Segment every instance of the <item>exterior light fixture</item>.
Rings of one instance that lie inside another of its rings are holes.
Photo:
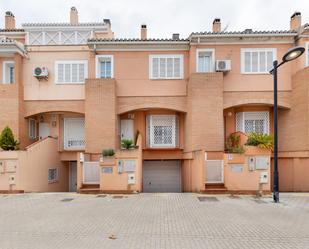
[[[278,64],[277,60],[273,61],[273,69],[269,72],[273,75],[274,83],[274,116],[274,171],[273,175],[274,179],[273,188],[273,199],[275,203],[279,203],[279,182],[278,161],[278,104],[277,97],[278,93],[277,84],[277,69],[282,65],[287,62],[291,61],[297,58],[303,54],[305,50],[305,48],[301,47],[296,47],[292,48],[286,52],[282,59],[282,62]]]
[[[287,51],[285,55],[284,55],[282,59],[284,61],[282,62],[287,62],[295,59],[302,55],[305,51],[305,48],[303,47],[298,47],[300,46],[296,47],[295,47]]]

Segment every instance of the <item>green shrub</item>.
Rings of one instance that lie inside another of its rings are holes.
[[[273,140],[273,136],[271,135],[259,133],[251,133],[250,135],[249,133],[248,139],[245,145],[256,146],[260,148],[267,149],[273,149],[274,142]]]
[[[17,140],[15,140],[12,130],[7,126],[8,127],[5,127],[1,133],[0,138],[0,146],[3,150],[7,151],[12,150],[18,150],[18,146],[19,144]]]
[[[113,149],[106,149],[102,151],[102,153],[103,157],[114,156],[115,153]]]
[[[124,149],[129,149],[134,147],[134,143],[133,140],[129,139],[122,139],[121,142],[121,147]]]
[[[243,154],[245,151],[244,147],[240,144],[240,136],[235,134],[231,134],[228,138],[226,144],[226,146],[228,153],[232,153]]]

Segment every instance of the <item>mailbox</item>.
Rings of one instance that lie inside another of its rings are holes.
[[[255,157],[251,156],[249,157],[248,158],[248,167],[249,171],[254,171],[255,169],[255,165],[256,161]]]
[[[4,174],[5,172],[5,161],[0,161],[0,174]]]
[[[260,175],[260,182],[261,184],[265,184],[268,183],[268,172],[261,172]]]
[[[15,175],[10,175],[9,178],[9,184],[11,185],[15,185]]]
[[[135,174],[134,173],[130,173],[129,175],[128,173],[128,184],[131,185],[135,184]]]

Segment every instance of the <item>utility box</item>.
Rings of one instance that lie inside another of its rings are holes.
[[[10,175],[9,178],[9,185],[15,185],[15,175]]]
[[[5,161],[0,161],[0,174],[4,174],[5,172]]]
[[[6,173],[15,173],[17,168],[17,160],[8,160],[10,161],[6,161],[5,170]]]
[[[250,171],[254,171],[255,170],[256,162],[256,158],[252,156],[251,156],[249,157],[248,158],[248,170]]]
[[[260,182],[261,184],[265,184],[268,183],[269,179],[268,180],[269,177],[268,172],[261,172],[260,175]]]
[[[118,174],[121,174],[123,170],[123,161],[122,160],[118,160],[117,163],[117,170]]]
[[[267,170],[269,168],[270,164],[270,157],[268,156],[256,156],[256,160],[255,165],[256,170]]]
[[[136,180],[135,179],[135,174],[134,173],[130,173],[129,175],[128,173],[128,185],[132,185],[135,184]]]
[[[84,157],[84,153],[81,152],[79,155],[79,159],[82,164],[85,160]]]

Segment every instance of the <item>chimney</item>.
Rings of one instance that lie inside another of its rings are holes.
[[[213,22],[213,30],[211,30],[215,33],[217,33],[221,32],[221,22],[220,18],[215,18]]]
[[[178,33],[174,33],[172,36],[172,39],[175,40],[179,40],[179,34]]]
[[[11,11],[7,11],[5,14],[5,29],[14,29],[16,28],[15,23],[15,17]]]
[[[71,7],[70,16],[70,24],[77,25],[78,23],[78,12],[76,8],[75,7]]]
[[[297,12],[297,11],[291,16],[290,23],[290,30],[298,30],[301,26],[301,12]]]
[[[146,40],[147,38],[147,25],[146,24],[142,24],[141,27],[141,40]]]

